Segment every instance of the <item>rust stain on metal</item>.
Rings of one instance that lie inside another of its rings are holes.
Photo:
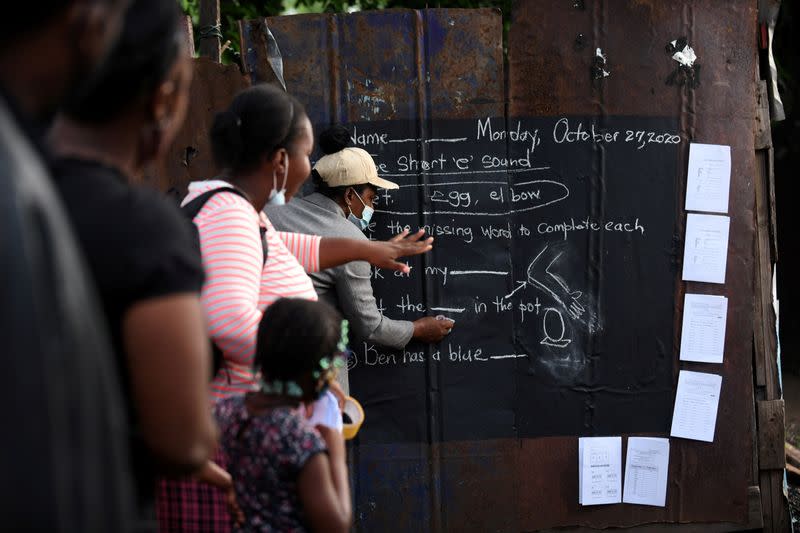
[[[498,10],[432,10],[417,12],[410,10],[388,10],[347,15],[333,14],[267,18],[267,23],[284,51],[284,64],[288,90],[309,106],[314,124],[359,120],[398,119],[417,116],[421,104],[418,90],[423,87],[432,117],[454,118],[502,113],[504,96],[503,62],[500,17]],[[263,73],[265,68],[262,58],[252,57],[246,67],[260,81],[270,81]],[[258,48],[254,35],[253,25],[259,21],[249,21],[250,29],[243,32],[245,39],[243,49]],[[314,49],[297,41],[301,35]],[[318,51],[322,45],[327,47],[327,53]]]
[[[432,105],[436,109],[449,108],[449,118],[466,118],[503,114],[504,89],[502,40],[498,38],[497,20],[487,16],[478,18],[468,17],[468,12],[453,10],[444,17],[428,17],[428,40],[433,43],[430,62],[431,92]],[[465,53],[464,40],[470,40],[472,48],[482,53]]]

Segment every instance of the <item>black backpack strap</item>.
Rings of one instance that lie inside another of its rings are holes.
[[[180,207],[181,211],[189,220],[193,221],[208,201],[216,194],[222,192],[231,192],[247,199],[246,194],[240,190],[236,188],[228,186],[210,190],[201,194],[184,205]],[[221,372],[226,372],[227,383],[231,384],[230,370],[225,362],[224,356],[222,351],[212,339],[211,343],[212,351],[212,380]],[[268,253],[268,248],[266,238],[266,228],[259,225],[262,247],[264,264],[266,264]],[[199,234],[196,233],[198,252],[199,250]],[[196,231],[196,226],[193,225]]]
[[[231,192],[243,198],[247,199],[246,193],[234,187],[226,186],[210,190],[201,194],[180,208],[186,217],[192,220],[197,216],[207,202],[215,195],[222,192]],[[263,263],[266,264],[268,256],[268,247],[266,239],[266,228],[259,225],[262,247],[263,259]]]
[[[267,241],[266,236],[267,229],[259,224],[259,229],[261,238],[263,257],[263,263],[266,264],[268,256],[268,245]]]
[[[207,202],[215,195],[222,192],[230,192],[247,199],[246,194],[237,188],[229,186],[224,186],[219,188],[213,189],[199,195],[189,202],[181,207],[182,212],[190,219],[194,219],[199,213]]]

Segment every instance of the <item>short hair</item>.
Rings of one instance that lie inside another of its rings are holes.
[[[325,155],[336,153],[352,145],[351,135],[349,130],[345,126],[337,124],[330,127],[319,134],[319,145],[321,152]],[[343,198],[347,190],[353,188],[360,196],[366,190],[370,188],[377,192],[377,187],[368,183],[330,187],[324,180],[317,170],[313,169],[311,174],[313,183],[316,191],[332,199],[339,198]]]

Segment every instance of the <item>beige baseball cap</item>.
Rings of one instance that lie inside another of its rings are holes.
[[[369,153],[360,148],[348,147],[337,152],[323,156],[315,164],[314,168],[323,180],[329,187],[350,186],[368,183],[378,188],[391,189],[398,189],[399,187],[396,183],[389,181],[378,176],[376,165]]]

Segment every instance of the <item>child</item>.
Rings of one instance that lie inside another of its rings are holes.
[[[349,531],[352,518],[344,442],[341,432],[324,425],[311,426],[306,419],[301,405],[313,403],[325,393],[329,382],[334,378],[335,368],[342,365],[341,352],[345,349],[347,324],[331,307],[324,303],[298,299],[280,299],[265,311],[258,330],[255,367],[262,377],[258,391],[220,401],[215,409],[221,432],[221,443],[234,484],[237,499],[246,520],[236,531],[253,532]]]

